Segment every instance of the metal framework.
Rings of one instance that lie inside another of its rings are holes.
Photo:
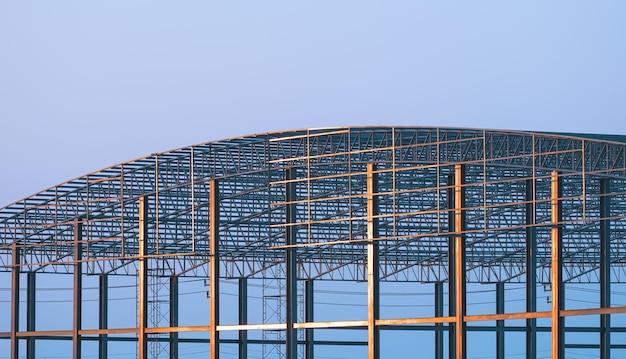
[[[53,341],[79,359],[88,346],[103,359],[118,345],[131,345],[137,358],[178,358],[186,344],[204,345],[211,357],[313,358],[326,347],[364,350],[362,356],[377,359],[401,345],[383,334],[391,332],[425,337],[434,358],[467,358],[469,353],[487,353],[501,359],[512,350],[530,357],[564,358],[568,351],[585,350],[604,359],[626,354],[625,306],[614,303],[621,292],[613,291],[626,279],[626,136],[542,133],[495,130],[417,127],[344,128],[340,127],[266,133],[201,144],[152,155],[97,171],[58,185],[0,209],[0,276],[3,289],[0,340],[10,358],[35,358],[36,349]],[[71,278],[66,316],[70,323],[50,324],[41,310],[57,278]],[[392,298],[417,295],[411,305],[424,309],[393,311]],[[183,302],[182,285],[200,286],[207,297]],[[359,300],[348,299],[341,312],[317,309],[345,295],[358,295]],[[117,306],[112,292],[121,286],[133,297]],[[130,308],[132,323],[114,324]],[[115,278],[133,278],[131,284],[111,286]],[[191,306],[200,319],[183,321]],[[485,334],[493,345],[467,338]],[[86,299],[91,288],[98,293]]]

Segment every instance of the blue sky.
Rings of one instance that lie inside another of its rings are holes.
[[[626,134],[626,42],[625,1],[533,1],[515,2],[493,1],[399,1],[273,1],[229,2],[207,1],[4,1],[0,2],[0,202],[2,206],[60,182],[123,161],[177,147],[251,133],[295,128],[346,125],[407,125],[452,126]]]
[[[68,179],[127,160],[181,146],[252,133],[296,128],[350,125],[406,125],[478,127],[550,131],[626,134],[626,1],[379,1],[62,1],[0,1],[0,207]]]

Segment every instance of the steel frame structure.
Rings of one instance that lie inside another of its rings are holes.
[[[368,358],[381,358],[381,330],[430,331],[434,340],[434,357],[467,358],[469,332],[493,332],[497,359],[505,356],[505,334],[512,332],[524,332],[526,358],[537,358],[537,334],[549,332],[552,358],[564,358],[566,348],[592,348],[603,359],[626,346],[610,340],[612,336],[626,331],[610,319],[626,312],[626,307],[611,304],[611,285],[623,282],[626,272],[626,136],[544,133],[496,130],[417,127],[344,128],[340,127],[265,133],[190,146],[129,161],[70,180],[0,209],[0,268],[10,279],[10,311],[2,313],[8,328],[0,332],[0,341],[9,342],[11,359],[25,346],[27,358],[35,358],[35,343],[47,340],[71,341],[73,357],[80,359],[83,343],[97,341],[99,357],[106,358],[111,341],[136,341],[138,358],[179,357],[179,343],[192,340],[209,344],[211,358],[219,358],[221,345],[237,345],[238,358],[247,358],[249,345],[264,345],[263,357],[313,358],[318,345],[366,345]],[[367,315],[349,320],[315,321],[316,284],[321,281],[367,282]],[[37,277],[47,272],[72,276],[72,328],[37,330]],[[392,317],[381,315],[381,284],[392,281],[430,285],[432,315]],[[201,325],[179,325],[179,282],[185,278],[203,278],[209,288],[209,321]],[[116,275],[136,277],[136,327],[110,327],[111,309],[108,280]],[[278,283],[277,313],[271,320],[249,321],[248,282]],[[578,283],[600,284],[598,303],[571,310],[565,296],[566,286]],[[469,313],[468,287],[479,284],[495,285],[495,305],[485,313]],[[236,321],[220,322],[227,308],[220,304],[221,282],[225,279],[238,280]],[[319,340],[314,334],[328,328],[361,330],[367,340]],[[98,277],[98,313],[84,311],[83,278]],[[522,311],[506,311],[504,290],[513,284],[524,288]],[[599,317],[599,324],[586,328],[567,325],[566,317]],[[569,332],[585,332],[597,336],[597,342],[588,344],[566,341]],[[538,310],[537,287],[549,288],[550,309]],[[97,325],[85,327],[84,315],[97,316]],[[183,338],[185,333],[205,333],[206,338]],[[262,339],[248,336],[261,331]]]

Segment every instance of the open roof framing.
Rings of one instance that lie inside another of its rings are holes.
[[[330,280],[389,282],[449,283],[449,297],[464,297],[466,283],[522,283],[527,285],[552,284],[557,307],[550,313],[538,314],[530,307],[515,320],[553,316],[557,323],[565,315],[554,283],[622,283],[626,277],[626,136],[546,133],[502,130],[423,127],[338,127],[265,133],[205,143],[151,155],[96,171],[54,186],[0,209],[0,271],[24,273],[59,273],[89,275],[147,275],[145,266],[158,269],[156,276],[164,278],[193,277],[214,278],[277,280],[286,281],[287,292],[299,281]],[[464,301],[458,300],[447,316],[439,315],[424,323],[450,323],[451,332],[465,333]],[[343,326],[366,326],[373,336],[368,339],[372,359],[377,357],[375,345],[378,325],[419,324],[420,320],[378,323],[373,299],[368,321]],[[291,329],[309,327],[287,316],[284,329],[289,343]],[[464,353],[464,339],[457,335],[449,353]],[[375,299],[378,283],[367,292]],[[217,322],[205,330],[217,334]],[[491,317],[474,320],[511,319]],[[556,325],[556,336],[564,330]]]

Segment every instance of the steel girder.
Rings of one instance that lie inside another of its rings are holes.
[[[233,278],[263,276],[266,269],[284,262],[287,229],[294,228],[298,271],[300,278],[366,280],[364,268],[367,251],[367,164],[377,164],[378,190],[380,280],[438,282],[448,279],[449,187],[447,180],[457,165],[465,166],[466,224],[463,235],[466,242],[467,278],[469,282],[524,281],[527,231],[531,225],[537,235],[537,278],[539,282],[550,282],[551,172],[558,171],[562,179],[563,274],[565,281],[599,282],[600,227],[603,220],[610,217],[611,262],[615,281],[624,280],[626,194],[623,190],[626,179],[626,147],[617,136],[557,134],[473,129],[383,127],[379,128],[337,128],[298,130],[254,135],[191,146],[152,155],[106,168],[57,185],[0,209],[0,270],[10,270],[13,243],[19,246],[23,271],[72,273],[75,259],[74,221],[82,223],[81,259],[87,264],[87,273],[136,274],[139,256],[139,201],[144,195],[148,204],[146,254],[167,276],[205,274],[210,257],[211,218],[211,180],[220,181],[220,208],[219,239],[222,276]],[[295,222],[286,224],[284,218],[288,206],[295,208]],[[611,213],[601,214],[600,201],[609,196]],[[612,192],[600,193],[600,181],[610,180]],[[284,186],[292,186],[295,198],[286,200]],[[527,206],[531,205],[535,218],[529,223]],[[285,170],[292,170],[295,178],[285,179]],[[532,186],[533,198],[527,200],[527,186]]]

